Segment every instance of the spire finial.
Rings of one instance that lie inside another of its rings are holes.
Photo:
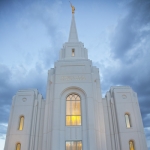
[[[76,13],[75,12],[75,8],[69,0],[72,10],[72,14]]]

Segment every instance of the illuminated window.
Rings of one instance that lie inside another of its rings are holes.
[[[17,143],[16,148],[16,150],[21,150],[21,144],[19,143]]]
[[[66,144],[66,150],[82,150],[82,142],[80,141],[67,141]]]
[[[125,114],[126,127],[128,128],[132,128],[131,127],[130,115],[129,114]]]
[[[23,130],[24,120],[24,116],[22,116],[20,117],[19,126],[19,130]]]
[[[131,139],[129,142],[129,150],[135,150],[134,145],[134,143]]]
[[[75,49],[72,49],[72,55],[74,58],[75,54]]]
[[[66,102],[66,125],[69,126],[76,126],[81,125],[81,104],[80,97],[76,94],[71,94],[67,97]]]

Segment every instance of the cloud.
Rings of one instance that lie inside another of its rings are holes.
[[[1,101],[0,110],[0,117],[1,115],[0,124],[1,122],[5,123],[6,122],[8,118],[8,114],[9,110],[10,101],[9,99],[12,93],[13,89],[11,89],[9,81],[11,77],[11,71],[5,66],[0,64],[0,98],[1,96],[0,101]]]
[[[142,0],[144,1],[137,0],[133,0],[135,1],[131,1],[127,6],[128,6],[128,12],[124,17],[120,19],[115,29],[111,39],[112,39],[111,42],[112,53],[115,58],[124,61],[129,64],[137,59],[139,59],[143,54],[143,50],[141,50],[141,45],[148,44],[144,42],[147,42],[150,36],[150,16],[149,12],[150,8],[150,4],[149,0]],[[132,53],[132,56],[129,55]]]
[[[137,92],[143,121],[145,128],[150,127],[150,108],[149,110],[150,104],[150,66],[150,58],[149,60],[150,53],[149,49],[150,45],[150,12],[149,14],[150,6],[150,0],[144,0],[142,1],[138,0],[133,0],[125,6],[128,10],[127,14],[123,15],[123,17],[119,19],[117,24],[114,30],[111,34],[110,39],[110,48],[109,55],[107,55],[107,65],[102,65],[101,62],[97,62],[97,64],[100,68],[102,75],[101,85],[103,93],[109,90],[110,86],[117,85],[128,85],[132,87],[135,92]],[[148,134],[148,130],[146,130],[147,139],[149,139],[150,135]],[[112,62],[109,65],[108,62]]]
[[[8,117],[10,109],[11,102],[12,100],[12,96],[20,89],[38,88],[41,93],[45,96],[46,82],[46,72],[48,71],[44,71],[42,67],[43,72],[39,72],[39,66],[37,66],[34,68],[33,68],[26,73],[25,72],[21,70],[26,70],[28,69],[24,69],[23,66],[15,66],[15,68],[13,68],[9,69],[8,67],[4,65],[0,65],[0,98],[1,96],[0,103],[1,101],[0,110],[0,117],[1,115],[0,123],[7,123],[8,121]]]
[[[140,1],[136,0],[129,3],[128,4],[128,14],[119,20],[117,25],[114,31],[110,37],[110,55],[108,55],[108,59],[110,59],[111,64],[107,65],[106,66],[99,63],[100,68],[102,72],[102,79],[103,77],[102,84],[105,86],[102,86],[104,91],[109,87],[112,85],[130,85],[138,94],[139,99],[141,107],[148,107],[147,104],[149,104],[150,94],[150,87],[149,89],[150,80],[149,76],[150,72],[150,66],[149,68],[150,60],[149,58],[150,54],[149,48],[150,46],[150,29],[148,25],[150,25],[150,13],[149,15],[150,2],[146,0],[142,1]],[[143,113],[141,114],[144,114],[144,110],[143,108]]]
[[[0,30],[1,34],[0,38],[1,52],[3,53],[3,57],[1,56],[0,55],[0,60],[2,60],[4,64],[8,64],[11,60],[11,65],[13,61],[18,63],[22,63],[24,60],[28,60],[23,64],[30,62],[33,63],[39,59],[39,55],[49,53],[50,57],[52,54],[51,60],[55,61],[58,57],[58,53],[59,49],[63,42],[64,38],[64,34],[60,28],[59,26],[60,24],[60,19],[59,21],[60,14],[62,9],[61,8],[62,2],[58,1],[52,3],[47,1],[45,2],[37,2],[27,3],[29,4],[24,6],[20,1],[20,6],[18,1],[13,10],[9,11],[4,10],[2,15],[0,15],[0,18],[3,18],[4,15],[6,19],[2,19],[0,26]],[[43,58],[43,62],[45,63],[45,57],[41,57]],[[24,59],[24,56],[26,56],[26,59]],[[4,57],[7,57],[7,59],[4,59]],[[9,59],[10,61],[7,60]]]
[[[7,125],[5,124],[0,124],[0,139],[5,139],[5,134],[7,129]]]
[[[13,11],[2,9],[5,16],[5,22],[3,19],[0,26],[1,35],[0,38],[1,48],[0,46],[1,52],[0,60],[2,60],[0,64],[0,98],[1,96],[0,117],[1,115],[0,123],[7,123],[8,121],[9,112],[12,99],[12,96],[16,94],[19,89],[29,89],[34,88],[38,89],[41,94],[45,97],[46,88],[47,70],[51,68],[53,64],[58,58],[58,52],[63,40],[63,34],[59,28],[58,24],[59,18],[58,14],[60,13],[61,9],[61,2],[57,1],[53,3],[47,2],[35,2],[29,3],[24,6],[18,1],[12,5]],[[8,22],[7,26],[4,26],[6,21]],[[7,17],[11,14],[11,18]],[[0,18],[2,18],[1,14]]]

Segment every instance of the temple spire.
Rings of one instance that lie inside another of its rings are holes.
[[[71,3],[72,13],[72,19],[71,24],[69,37],[68,42],[78,42],[78,36],[76,26],[74,14],[75,12],[75,8]]]

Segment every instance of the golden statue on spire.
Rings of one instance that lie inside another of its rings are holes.
[[[72,14],[76,13],[75,12],[75,8],[71,3],[69,0],[72,10]]]

